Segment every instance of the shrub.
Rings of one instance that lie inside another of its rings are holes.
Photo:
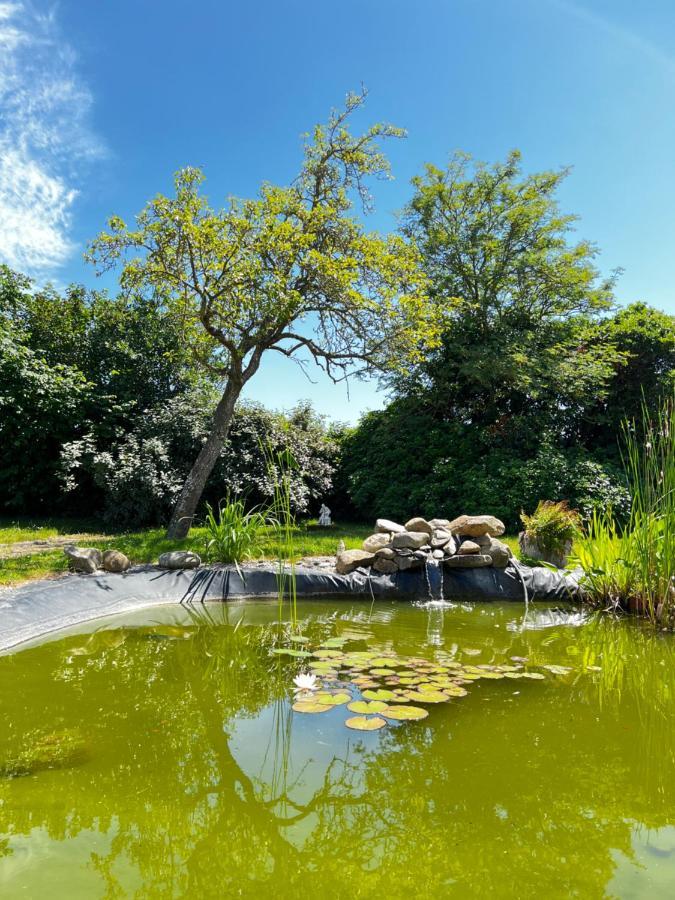
[[[129,527],[164,523],[168,517],[200,446],[208,433],[213,400],[208,388],[187,392],[143,413],[131,432],[121,433],[111,446],[100,448],[93,433],[65,445],[62,452],[62,482],[65,490],[71,493],[84,492],[92,481],[103,494],[103,517],[116,526]],[[290,449],[297,464],[290,476],[289,493],[293,513],[307,513],[329,494],[339,451],[335,432],[328,429],[307,404],[302,404],[287,415],[269,411],[256,404],[241,404],[238,408],[219,460],[207,484],[203,499],[215,509],[224,496],[244,497],[249,506],[267,505],[274,497],[274,478],[266,465],[263,444],[275,450]]]
[[[535,542],[544,554],[565,555],[566,548],[581,532],[581,518],[577,510],[571,509],[566,501],[553,502],[549,501],[540,501],[532,515],[527,515],[523,510],[520,517],[525,529],[525,534],[531,541]]]

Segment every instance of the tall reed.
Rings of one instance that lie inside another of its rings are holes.
[[[279,538],[279,553],[277,577],[279,612],[279,624],[282,620],[284,601],[288,598],[291,623],[294,630],[298,628],[297,603],[297,593],[295,567],[295,546],[294,539],[296,524],[292,509],[292,472],[299,467],[290,449],[274,450],[270,445],[263,447],[268,473],[273,485],[273,497],[270,510]]]
[[[577,543],[576,556],[585,573],[584,585],[591,599],[630,609],[661,623],[675,624],[675,396],[663,402],[656,415],[652,416],[643,402],[641,422],[625,423],[623,434],[623,463],[632,500],[629,522],[624,528],[619,528],[611,511],[594,515],[589,525],[586,537]]]

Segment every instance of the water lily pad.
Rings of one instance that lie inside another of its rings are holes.
[[[398,661],[392,658],[388,657],[384,657],[380,656],[371,660],[371,666],[376,667],[397,667],[396,665]]]
[[[319,649],[313,652],[313,656],[318,659],[342,659],[343,655],[340,651],[336,650],[328,649]]]
[[[438,692],[439,689],[438,686],[429,682],[423,682],[418,685],[416,689],[418,692],[425,693],[433,693]]]
[[[377,667],[379,668],[372,668],[369,670],[371,675],[378,676],[390,676],[394,674],[394,670],[390,668],[383,668]]]
[[[386,720],[378,716],[367,717],[365,716],[355,716],[348,718],[345,722],[345,724],[348,728],[361,731],[374,731],[386,726]]]
[[[506,676],[502,673],[497,671],[485,670],[481,673],[480,678],[489,679],[502,679]]]
[[[462,651],[465,654],[469,656],[477,656],[482,653],[482,649],[472,648],[463,648]]]
[[[407,700],[414,702],[429,703],[441,703],[446,702],[450,699],[446,694],[440,691],[429,692],[409,691],[406,695]]]
[[[468,695],[468,693],[463,687],[456,685],[452,685],[454,686],[449,686],[443,689],[443,693],[444,693],[450,697],[464,697]]]
[[[335,648],[341,648],[344,644],[346,642],[346,638],[342,637],[333,637],[326,640],[321,644],[321,648],[326,648],[330,649]]]
[[[347,709],[351,711],[362,715],[379,713],[389,708],[386,703],[382,701],[366,701],[360,700],[358,701],[353,701],[347,705]]]
[[[400,706],[398,707],[388,707],[381,712],[386,718],[400,721],[417,720],[428,717],[428,711],[422,708],[413,706]]]
[[[326,712],[332,708],[334,708],[331,705],[319,703],[314,700],[305,699],[294,702],[292,708],[295,712],[304,713],[319,713]]]
[[[273,648],[272,653],[279,655],[284,655],[296,658],[307,658],[313,656],[310,652],[301,650],[297,650],[290,648]]]
[[[392,699],[396,696],[393,691],[385,689],[367,689],[362,692],[364,697],[367,699],[372,700],[388,701]]]
[[[574,670],[570,667],[558,665],[548,664],[541,667],[545,669],[556,675],[563,676],[568,674]]]
[[[290,635],[289,638],[290,641],[295,643],[304,644],[309,643],[309,638],[305,636],[301,635]]]
[[[522,673],[522,678],[527,678],[533,680],[544,680],[545,676],[541,673],[535,672],[526,672]]]
[[[319,703],[332,706],[342,705],[349,702],[352,698],[351,694],[345,691],[337,692],[321,692],[314,695],[314,700]]]
[[[418,684],[423,680],[422,676],[416,675],[407,675],[399,677],[399,683],[403,685],[414,685]]]

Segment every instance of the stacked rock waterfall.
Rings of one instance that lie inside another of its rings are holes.
[[[512,556],[511,549],[497,538],[504,534],[505,526],[500,520],[490,515],[469,516],[462,515],[452,520],[437,518],[426,520],[421,517],[414,517],[402,525],[386,519],[377,519],[374,533],[364,540],[361,550],[339,550],[336,560],[336,571],[340,574],[347,574],[359,568],[371,568],[377,573],[388,574],[422,567],[431,561],[449,568],[506,567]]]

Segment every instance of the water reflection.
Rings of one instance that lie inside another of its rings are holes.
[[[293,664],[269,655],[278,631],[269,611],[251,608],[251,626],[241,612],[219,608],[210,624],[177,622],[71,639],[0,660],[0,712],[10,728],[0,739],[2,753],[14,752],[27,729],[53,722],[88,730],[94,751],[92,762],[83,767],[0,783],[0,893],[4,896],[123,897],[306,895],[328,897],[491,896],[502,897],[631,895],[659,885],[664,865],[673,878],[671,835],[675,808],[672,718],[675,707],[673,644],[622,623],[600,620],[570,630],[562,620],[542,630],[510,631],[512,609],[423,610],[390,606],[334,616],[329,608],[305,607],[304,632],[315,638],[345,632],[378,646],[430,656],[440,647],[448,658],[479,652],[481,662],[503,661],[514,656],[571,666],[572,674],[545,682],[479,682],[466,700],[433,710],[427,720],[360,737],[344,730],[341,710],[315,716],[293,715],[288,703]]]

